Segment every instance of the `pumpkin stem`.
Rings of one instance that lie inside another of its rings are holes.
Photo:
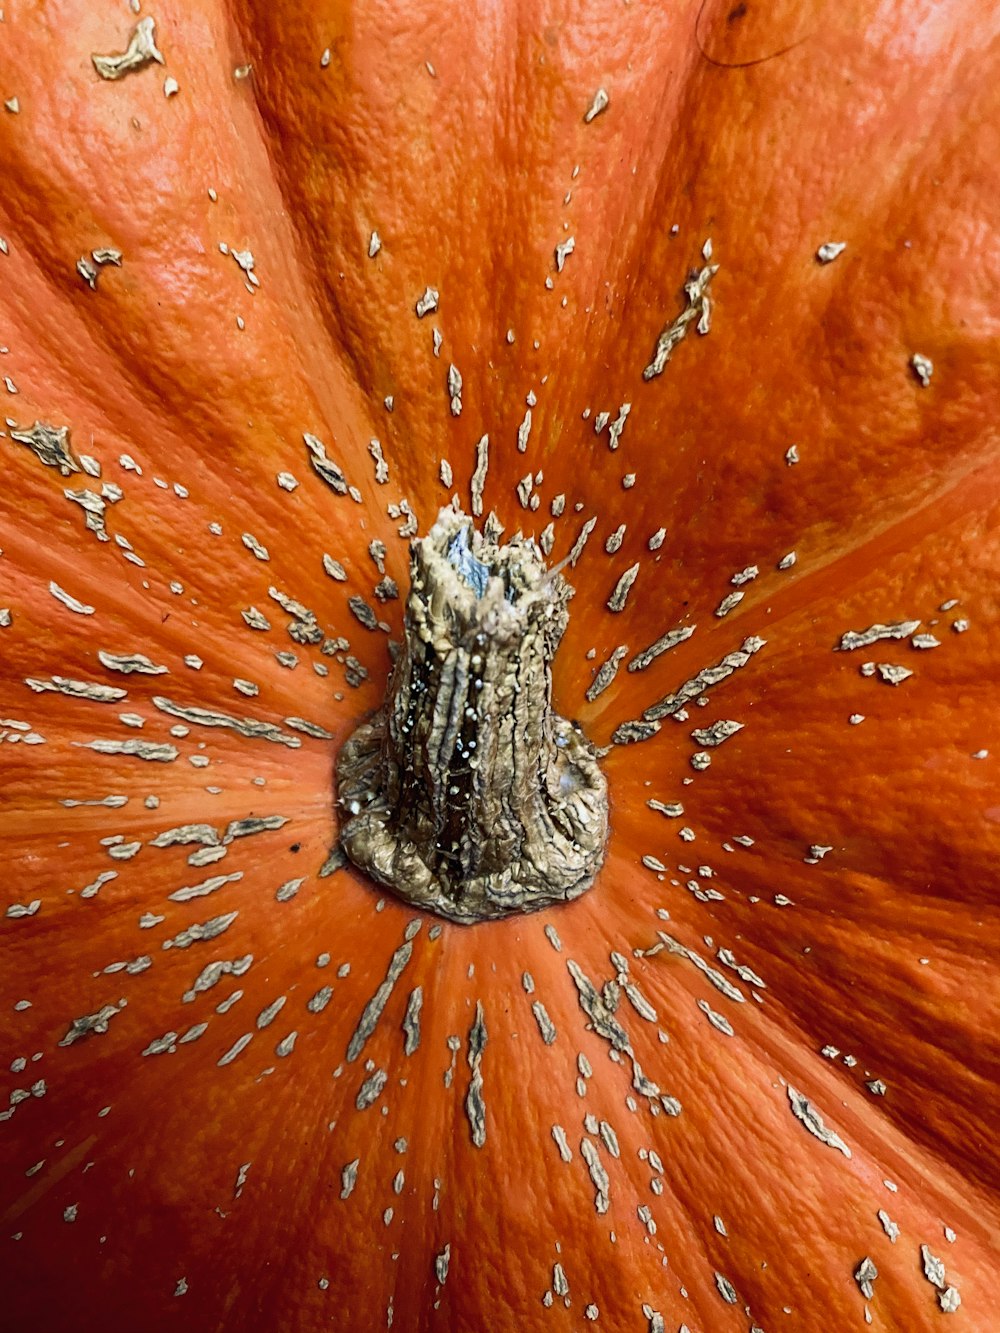
[[[592,746],[577,726],[556,715],[551,708],[551,663],[566,626],[572,589],[558,573],[547,571],[535,544],[518,536],[504,546],[474,530],[471,519],[455,509],[443,509],[428,535],[411,543],[411,587],[406,606],[405,636],[381,710],[349,738],[338,758],[338,798],[343,817],[341,841],[351,861],[408,902],[466,924],[534,910],[577,897],[590,886],[603,860],[608,822],[607,786]]]

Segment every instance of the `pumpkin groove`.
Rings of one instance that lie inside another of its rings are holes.
[[[997,1260],[996,787],[997,353],[997,12],[956,4],[578,6],[539,0],[467,8],[167,0],[140,15],[63,0],[22,0],[0,22],[6,109],[0,108],[0,376],[8,376],[0,447],[0,716],[5,880],[0,1007],[6,1075],[0,1136],[4,1325],[15,1333],[170,1333],[599,1329],[704,1333],[873,1327],[991,1333]],[[607,752],[611,840],[594,888],[566,908],[461,928],[384,895],[335,852],[334,763],[343,743],[383,701],[408,585],[409,508],[422,536],[454,493],[466,510],[481,437],[490,437],[482,514],[550,543],[550,569],[596,524],[565,577],[577,592],[553,674],[553,706]],[[710,332],[687,331],[659,376],[643,381],[660,335],[684,310],[690,272],[712,263]],[[611,737],[755,637],[764,643],[635,745]],[[165,61],[104,81],[91,56],[121,51],[147,15]],[[63,476],[14,437],[39,421],[67,429],[79,471]],[[844,633],[917,619],[936,647],[890,637],[841,650]],[[668,630],[696,628],[638,672],[627,664]],[[618,675],[588,701],[596,671],[623,647]],[[82,278],[77,261],[110,247],[123,257]],[[139,653],[167,672],[126,671],[106,661]],[[639,573],[619,613],[606,603],[635,564]],[[401,595],[379,601],[380,561]],[[876,664],[913,672],[893,686]]]

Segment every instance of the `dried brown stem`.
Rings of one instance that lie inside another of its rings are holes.
[[[338,798],[344,820],[340,836],[353,863],[406,900],[463,924],[531,911],[580,896],[590,885],[603,859],[607,830],[607,788],[593,749],[579,728],[554,714],[551,705],[551,662],[566,627],[571,590],[559,574],[547,572],[535,544],[516,538],[503,547],[475,531],[467,515],[446,508],[427,536],[411,544],[411,588],[407,603],[404,642],[381,710],[349,738],[338,759]]]

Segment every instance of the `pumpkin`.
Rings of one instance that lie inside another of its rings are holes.
[[[991,5],[771,4],[384,6],[164,0],[154,8],[14,0],[3,12],[0,364],[4,385],[0,740],[4,775],[3,1147],[4,1326],[18,1333],[158,1330],[756,1330],[996,1328],[996,985],[996,383],[997,13]],[[550,675],[552,710],[593,750],[607,785],[608,831],[590,887],[568,902],[464,924],[403,900],[348,861],[340,847],[336,757],[382,705],[403,636],[411,557],[451,499],[499,547],[521,531],[576,593]]]

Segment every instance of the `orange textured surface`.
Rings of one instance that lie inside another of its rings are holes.
[[[9,0],[0,23],[0,397],[0,728],[5,916],[0,917],[0,1263],[4,1333],[401,1333],[851,1330],[993,1332],[1000,1245],[998,984],[1000,451],[1000,263],[993,239],[1000,184],[1000,11],[947,0],[896,3],[366,4],[169,0],[152,7],[160,62],[102,80],[91,55],[124,52],[143,8]],[[405,595],[407,501],[423,532],[454,492],[466,508],[482,435],[490,436],[483,509],[566,555],[593,518],[555,676],[556,704],[598,743],[753,638],[764,644],[644,743],[609,749],[612,843],[596,888],[566,909],[471,929],[433,921],[378,893],[347,867],[319,875],[336,838],[331,778],[337,745],[382,696],[403,602],[377,600],[373,540]],[[659,376],[642,376],[712,238],[711,330],[688,329]],[[595,671],[620,644],[631,659],[669,629],[692,635],[587,703]],[[63,475],[18,438],[37,421],[68,429],[75,471]],[[486,1142],[475,1146],[467,1107],[477,1006],[488,1036],[480,1062]],[[395,957],[400,971],[360,1052],[351,1038]],[[317,437],[355,494],[338,494],[313,468],[303,434]],[[838,652],[844,633],[914,621],[920,626]],[[728,719],[743,726],[717,747],[690,734]],[[639,573],[621,613],[605,603],[634,563]],[[363,627],[348,602],[366,600],[390,631]],[[450,407],[449,365],[461,372],[461,414]],[[129,674],[107,654],[149,659]]]

